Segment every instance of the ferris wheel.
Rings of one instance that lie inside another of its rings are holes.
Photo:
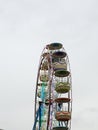
[[[34,123],[33,129],[31,130],[71,130],[71,123],[72,105],[72,84],[70,66],[68,56],[62,44],[60,43],[52,43],[47,45],[46,45],[42,52],[40,59],[40,61],[38,71],[36,84],[35,101]]]

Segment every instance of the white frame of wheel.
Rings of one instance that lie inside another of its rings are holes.
[[[53,122],[56,122],[57,122],[55,118],[54,120],[55,110],[54,112],[54,107],[56,108],[57,103],[55,103],[55,97],[52,96],[54,96],[55,88],[53,91],[52,83],[57,81],[55,80],[58,79],[60,80],[58,81],[62,81],[62,78],[60,78],[56,77],[54,73],[55,73],[53,67],[52,59],[52,55],[55,51],[59,51],[57,50],[49,50],[49,48],[47,48],[47,45],[43,50],[41,55],[40,60],[38,71],[36,85],[35,100],[35,113],[34,117],[36,117],[36,113],[38,108],[39,103],[38,96],[37,97],[38,93],[39,85],[37,85],[43,82],[40,81],[41,71],[42,71],[41,68],[43,61],[46,60],[48,61],[48,69],[47,73],[48,71],[49,81],[47,83],[48,86],[47,87],[49,90],[48,97],[49,95],[49,101],[52,98],[53,101],[52,106],[50,101],[49,104],[47,107],[47,117],[46,128],[45,130],[51,130],[51,129],[53,126]],[[68,71],[70,72],[70,75],[66,78],[65,79],[69,80],[70,86],[70,91],[67,93],[66,94],[67,96],[70,100],[67,105],[68,105],[68,112],[72,113],[72,82],[71,73],[69,61],[68,55],[66,55],[65,59],[67,66]],[[71,120],[69,120],[68,122],[67,120],[68,129],[70,130],[71,128]],[[66,52],[64,48],[62,46],[62,48],[58,50],[62,51]],[[58,97],[62,97],[62,94],[58,94]],[[45,106],[45,102],[43,102],[44,107]],[[50,123],[52,123],[52,126],[50,126]],[[44,57],[43,55],[46,53],[46,54]],[[41,130],[44,130],[44,129],[41,128]],[[55,127],[56,127],[56,123],[55,123]],[[52,114],[52,115],[50,114],[51,112]],[[63,80],[64,82],[64,77]],[[45,69],[44,71],[46,71]],[[64,109],[63,107],[62,109]],[[37,128],[35,129],[37,130]]]

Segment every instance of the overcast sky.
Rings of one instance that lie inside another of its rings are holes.
[[[54,42],[58,42],[62,43],[69,56],[71,66],[73,86],[73,101],[72,124],[72,130],[98,130],[98,74],[98,0],[0,0],[0,128],[7,130],[31,130],[34,122],[33,117],[34,119],[34,94],[37,74],[39,61],[40,56],[42,51],[46,44]]]

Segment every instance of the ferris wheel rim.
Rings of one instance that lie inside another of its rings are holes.
[[[49,84],[48,82],[49,86],[50,86],[51,86],[52,82],[53,78],[53,76],[56,76],[60,78],[61,77],[62,78],[63,77],[67,77],[69,75],[70,78],[71,76],[70,70],[68,71],[65,69],[60,69],[56,70],[53,68],[52,61],[51,57],[53,57],[51,56],[56,57],[51,54],[51,53],[44,52],[44,50],[47,48],[44,48],[41,56],[40,59],[40,61],[38,71],[36,84],[36,88],[35,101],[35,118],[36,116],[37,109],[36,108],[37,96],[38,86],[43,85],[37,81],[39,81],[40,72],[41,70],[41,66],[43,61],[47,56],[48,62],[48,71],[52,72],[51,73],[51,78],[49,80]],[[48,113],[47,126],[47,130],[48,130],[50,118],[50,114],[51,102],[52,104],[51,99],[51,94],[49,96],[48,109]],[[55,102],[60,103],[58,102],[62,103],[61,99],[62,101],[63,99],[63,103],[69,102],[67,103],[69,104],[73,104],[71,103],[71,99],[70,98],[60,98],[56,99],[52,102]],[[62,72],[60,71],[65,72],[68,74],[66,75],[63,74],[62,76],[58,76],[60,75],[56,72]],[[68,58],[67,53],[64,53],[63,52],[64,56],[66,54],[67,59]],[[52,87],[50,87],[49,92],[50,91],[49,93],[51,93],[51,88]],[[65,56],[62,57],[61,55],[61,58],[64,58]],[[72,110],[72,105],[71,106],[71,112]],[[71,94],[71,98],[72,98],[72,93]],[[72,92],[72,90],[70,91]],[[55,126],[54,128],[56,128]],[[58,74],[55,74],[56,73]]]

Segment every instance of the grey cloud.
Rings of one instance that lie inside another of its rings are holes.
[[[72,125],[72,129],[79,130],[84,130],[82,129],[90,130],[98,128],[97,121],[98,116],[97,112],[98,106],[97,101],[98,93],[97,95],[98,86],[97,88],[98,66],[98,57],[97,59],[98,51],[98,40],[97,36],[98,32],[98,4],[97,0],[81,0],[83,1],[75,0],[66,1],[64,0],[61,1],[57,0],[48,0],[50,1],[42,0],[1,0],[0,3],[0,123],[0,127],[6,130],[27,130],[31,129],[34,121],[34,113],[33,115],[34,107],[34,96],[36,79],[39,60],[42,50],[47,43],[54,42],[62,42],[69,56],[71,66],[73,87],[73,110]]]

